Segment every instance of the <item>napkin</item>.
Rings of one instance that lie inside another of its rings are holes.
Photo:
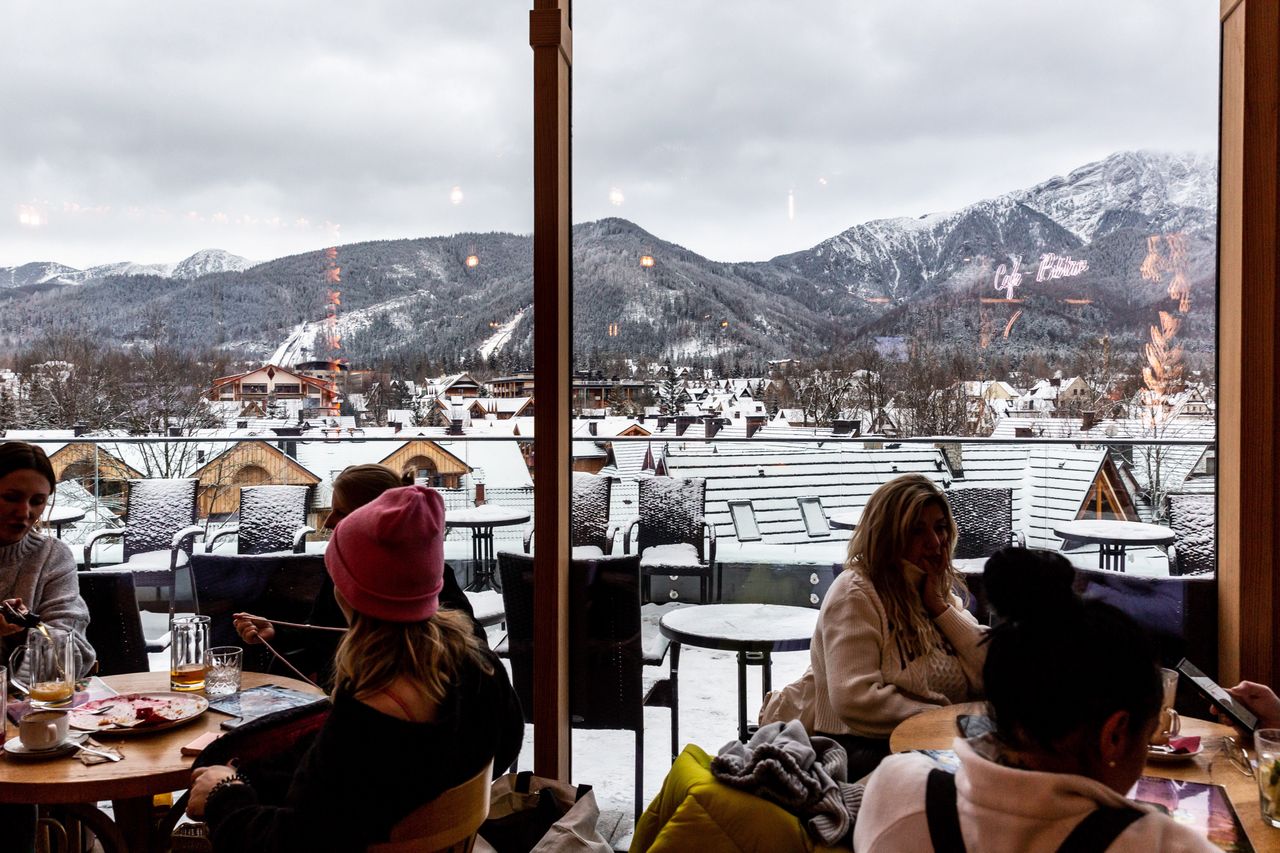
[[[113,760],[104,756],[78,750],[76,757],[86,766],[91,766]],[[101,744],[92,738],[89,738],[84,741],[84,745],[105,752],[111,753],[122,759],[125,756],[119,747]]]
[[[1173,754],[1187,754],[1194,753],[1200,749],[1200,744],[1201,738],[1198,736],[1187,736],[1183,737],[1171,737],[1168,744]]]

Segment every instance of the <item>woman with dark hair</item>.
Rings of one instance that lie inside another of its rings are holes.
[[[0,599],[20,612],[35,611],[47,626],[68,632],[74,640],[79,676],[91,670],[97,656],[85,636],[90,612],[79,593],[75,559],[70,549],[63,541],[38,532],[39,520],[56,487],[56,476],[48,457],[39,446],[13,441],[0,444]],[[34,850],[35,806],[0,804],[0,824],[5,825],[13,850]],[[8,621],[0,613],[0,666],[6,665],[13,650],[26,641],[26,627]]]
[[[868,781],[853,838],[855,850],[910,851],[965,849],[987,853],[1057,851],[1074,832],[1074,843],[1093,832],[1088,849],[1115,851],[1215,851],[1206,838],[1150,807],[1130,802],[1124,796],[1141,775],[1162,702],[1161,674],[1154,646],[1130,617],[1104,602],[1082,600],[1073,590],[1074,569],[1060,554],[1010,547],[994,554],[985,565],[984,584],[990,603],[1003,621],[990,632],[983,679],[995,732],[968,740],[957,738],[954,747],[961,763],[947,795],[925,793],[947,777],[928,778],[936,766],[926,755],[906,753],[886,759]],[[960,837],[959,844],[941,845],[932,833],[949,821]]]
[[[825,595],[811,645],[811,668],[814,685],[813,732],[836,739],[848,751],[850,779],[868,774],[889,751],[888,737],[899,722],[924,710],[973,698],[981,691],[982,629],[953,591],[965,588],[950,560],[958,533],[944,494],[926,477],[916,474],[898,477],[879,487],[869,499],[849,546],[845,568]]]
[[[471,777],[497,756],[512,755],[523,734],[522,716],[511,713],[511,690],[500,661],[477,639],[465,614],[439,608],[443,577],[444,504],[438,493],[420,485],[393,489],[348,515],[336,528],[324,558],[337,600],[350,625],[336,654],[332,712],[297,767],[283,805],[263,805],[253,783],[228,766],[213,766],[193,771],[188,813],[208,821],[215,851],[358,850],[388,838],[391,828],[411,811]]]
[[[39,446],[14,441],[0,444],[0,599],[21,612],[26,609],[36,612],[47,626],[68,632],[74,639],[80,675],[87,674],[97,656],[84,635],[90,618],[88,610],[79,593],[75,559],[69,547],[58,539],[38,532],[39,520],[56,486],[56,477],[48,457]],[[7,621],[0,614],[0,637],[5,662],[14,648],[25,641],[25,627]]]

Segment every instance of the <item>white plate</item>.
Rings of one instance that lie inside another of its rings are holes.
[[[124,694],[91,701],[70,712],[70,725],[72,729],[92,732],[103,735],[128,735],[159,731],[188,723],[203,714],[208,708],[208,700],[197,693],[153,692]],[[133,724],[142,714],[155,712],[153,718],[140,725]],[[88,713],[105,706],[112,706],[103,714]]]
[[[1194,758],[1202,752],[1204,747],[1202,742],[1195,751],[1187,752],[1172,753],[1149,747],[1147,755],[1149,761],[1157,763],[1176,763],[1190,760]]]

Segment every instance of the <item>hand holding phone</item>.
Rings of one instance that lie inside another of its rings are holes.
[[[1258,726],[1258,717],[1213,680],[1185,658],[1177,666],[1178,671],[1187,677],[1200,693],[1213,704],[1239,728],[1247,732],[1253,732]]]

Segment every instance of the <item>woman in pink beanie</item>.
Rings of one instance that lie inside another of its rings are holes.
[[[325,557],[337,601],[351,624],[336,654],[332,713],[295,772],[283,806],[261,805],[253,785],[230,767],[216,766],[194,770],[188,812],[207,821],[216,850],[257,851],[294,850],[358,850],[387,839],[392,826],[414,809],[474,775],[497,754],[506,754],[523,736],[523,720],[500,661],[477,639],[465,614],[438,607],[443,580],[444,505],[438,493],[424,486],[393,488],[346,517],[335,529]]]

